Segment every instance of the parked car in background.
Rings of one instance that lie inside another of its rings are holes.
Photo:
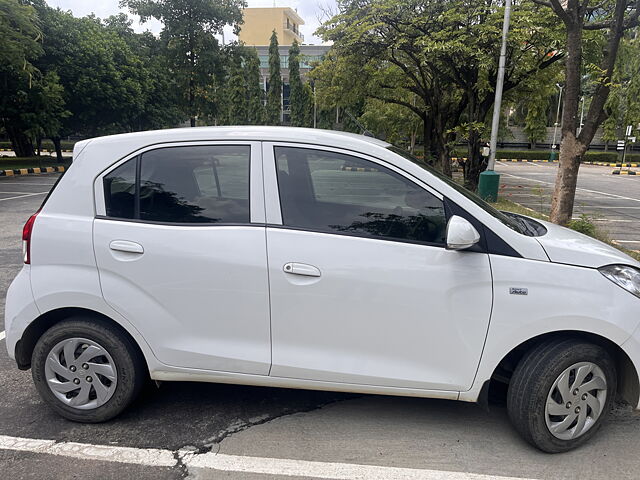
[[[281,127],[215,127],[156,131],[90,139],[75,144],[73,164],[24,228],[24,267],[8,290],[5,321],[8,352],[22,370],[30,368],[41,397],[60,415],[78,422],[104,422],[119,414],[136,396],[147,377],[159,381],[197,381],[408,396],[486,402],[490,389],[507,388],[507,409],[514,426],[527,441],[547,452],[563,452],[584,443],[598,431],[617,395],[639,408],[640,329],[640,263],[607,245],[564,228],[522,216],[502,213],[402,150],[375,139],[345,133]]]

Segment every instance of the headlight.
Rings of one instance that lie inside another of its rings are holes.
[[[600,268],[599,270],[605,277],[636,296],[640,298],[640,270],[634,267],[623,265],[611,265]]]

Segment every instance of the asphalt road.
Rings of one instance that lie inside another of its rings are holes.
[[[617,407],[611,420],[594,441],[577,451],[553,456],[540,453],[524,443],[510,427],[504,406],[493,406],[489,413],[472,404],[408,398],[353,395],[281,389],[188,383],[149,386],[139,400],[120,417],[105,424],[86,425],[69,422],[52,413],[40,400],[31,382],[30,373],[17,370],[5,351],[4,341],[0,339],[0,470],[5,478],[114,478],[163,479],[184,478],[207,479],[350,478],[373,479],[452,479],[523,478],[527,479],[638,478],[640,463],[637,447],[640,442],[640,415],[626,407]],[[0,313],[4,314],[4,297],[9,283],[21,266],[21,226],[38,207],[57,176],[42,175],[0,179]],[[519,181],[537,167],[498,167],[505,173],[504,182]],[[541,181],[547,177],[530,176]]]
[[[581,214],[586,214],[608,234],[610,238],[626,248],[633,250],[640,250],[640,175],[632,176],[611,175],[614,168],[594,165],[582,165],[579,172],[574,212],[574,218],[579,218]],[[557,164],[537,163],[517,163],[503,162],[497,164],[496,169],[502,176],[500,182],[502,187],[500,194],[505,197],[535,210],[547,213],[549,212],[553,188],[557,171]]]

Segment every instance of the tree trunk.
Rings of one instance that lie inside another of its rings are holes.
[[[425,163],[431,166],[434,166],[434,160],[432,156],[432,143],[433,129],[432,120],[430,116],[425,113],[423,119],[423,142],[424,152],[423,154]]]
[[[61,163],[63,160],[61,145],[61,141],[60,137],[52,137],[51,139],[54,145],[57,161]]]
[[[451,178],[452,177],[451,160],[449,152],[447,148],[445,148],[439,151],[439,164],[441,165],[442,173],[447,176]]]
[[[624,33],[627,4],[626,0],[616,0],[615,13],[609,28],[607,44],[603,51],[603,59],[600,68],[603,73],[596,88],[581,133],[576,137],[580,91],[582,59],[582,38],[584,22],[584,5],[576,10],[567,11],[567,15],[564,21],[567,28],[567,55],[565,67],[566,81],[566,91],[563,118],[562,138],[560,150],[560,162],[552,201],[550,217],[551,221],[565,226],[572,218],[578,171],[580,161],[594,137],[597,129],[607,117],[604,109],[611,87],[611,80],[614,71],[619,45]]]
[[[9,124],[5,124],[5,128],[11,142],[13,151],[14,151],[16,157],[31,157],[35,156],[33,145],[28,136],[21,130],[14,127]]]
[[[566,81],[563,112],[562,117],[562,137],[560,145],[560,154],[559,165],[551,207],[550,218],[554,223],[565,225],[571,220],[573,209],[580,159],[585,149],[577,142],[576,133],[578,125],[578,111],[580,95],[582,56],[582,25],[567,28],[567,55],[565,63],[565,73]]]
[[[464,162],[464,186],[471,191],[475,192],[478,186],[480,173],[486,169],[487,165],[487,158],[481,155],[481,150],[482,144],[479,131],[473,130],[469,133],[468,144],[468,150],[467,161]]]

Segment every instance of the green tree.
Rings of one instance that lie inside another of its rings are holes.
[[[410,110],[403,106],[397,104],[385,102],[374,98],[367,99],[364,112],[360,119],[367,129],[373,133],[391,143],[408,145],[410,152],[414,152],[416,142],[422,125],[419,117]]]
[[[306,123],[306,112],[308,109],[308,101],[306,98],[304,87],[300,76],[299,63],[300,50],[297,42],[295,39],[289,50],[289,79],[290,91],[289,102],[291,114],[290,115],[290,121],[292,126],[308,126]]]
[[[269,82],[267,95],[266,116],[266,122],[270,125],[280,125],[281,121],[282,103],[282,83],[280,67],[280,57],[278,47],[277,35],[274,29],[270,38],[269,55]]]
[[[322,26],[320,32],[326,40],[334,40],[334,48],[340,56],[349,57],[357,81],[373,80],[377,88],[367,88],[367,96],[406,107],[422,119],[425,150],[448,173],[449,167],[449,152],[454,128],[468,142],[468,161],[464,164],[465,186],[475,190],[480,172],[486,167],[486,160],[481,155],[481,148],[486,131],[487,119],[493,105],[493,93],[496,82],[503,12],[501,0],[348,0],[340,4],[341,12]],[[556,63],[563,55],[555,54],[558,35],[555,19],[527,0],[523,0],[514,11],[509,39],[505,92],[518,88],[523,82]],[[419,101],[409,103],[399,89],[414,94]],[[393,82],[389,83],[389,75],[393,76]]]
[[[534,145],[538,142],[546,139],[549,121],[550,101],[557,92],[556,84],[560,79],[558,74],[559,70],[558,66],[549,69],[538,77],[535,82],[526,82],[522,89],[518,93],[516,101],[523,106],[526,111],[524,119],[524,131],[529,142]]]
[[[604,123],[604,139],[608,141],[615,141],[624,137],[627,125],[637,126],[640,116],[640,38],[634,35],[623,40],[620,46],[620,50],[613,77],[612,88],[605,109],[608,118]]]
[[[302,126],[307,127],[313,127],[313,111],[314,107],[313,102],[313,91],[311,85],[307,82],[303,84],[303,103],[304,107],[303,112],[303,121]]]
[[[190,118],[191,126],[196,126],[196,117],[206,109],[210,100],[211,84],[216,81],[216,72],[219,78],[223,60],[223,54],[215,35],[220,34],[226,25],[233,26],[236,34],[242,21],[242,9],[247,4],[242,0],[122,0],[120,4],[127,7],[134,13],[140,16],[143,22],[153,17],[164,23],[160,36],[166,43],[166,50],[172,69],[179,79],[181,88],[185,93],[184,110]]]
[[[38,25],[37,15],[35,9],[16,0],[0,0],[0,36],[2,43],[0,50],[0,120],[11,141],[13,149],[18,156],[33,156],[34,151],[32,142],[25,130],[27,126],[23,122],[24,106],[28,104],[35,77],[40,73],[32,63],[42,54],[41,41],[42,35]]]
[[[242,58],[239,51],[232,62],[230,75],[228,81],[228,94],[229,100],[227,122],[232,125],[244,125],[248,123],[248,91],[245,74],[242,64]]]
[[[59,138],[63,127],[63,121],[72,114],[65,108],[64,89],[60,83],[56,72],[48,72],[43,76],[38,78],[29,92],[28,103],[24,107],[21,118],[25,126],[25,131],[29,137],[35,139],[39,149],[40,141],[44,138]],[[62,152],[58,145],[56,149],[57,161],[63,161]]]
[[[247,85],[248,104],[247,109],[247,123],[250,125],[260,125],[264,124],[265,120],[264,93],[262,86],[260,71],[260,61],[256,49],[252,47],[246,47],[245,52],[245,62],[244,66]]]
[[[620,44],[626,30],[637,26],[640,13],[640,2],[632,0],[532,0],[537,4],[541,5],[553,12],[562,23],[565,29],[565,46],[567,53],[565,64],[565,91],[562,121],[562,137],[560,149],[560,160],[551,207],[550,218],[555,223],[566,225],[572,218],[578,174],[581,159],[593,139],[598,128],[606,118],[605,106],[612,87],[612,81]],[[578,135],[579,107],[582,90],[583,60],[586,48],[593,41],[600,41],[599,58],[594,63],[594,73],[597,78],[595,88],[583,126]],[[599,33],[594,38],[593,32]]]

